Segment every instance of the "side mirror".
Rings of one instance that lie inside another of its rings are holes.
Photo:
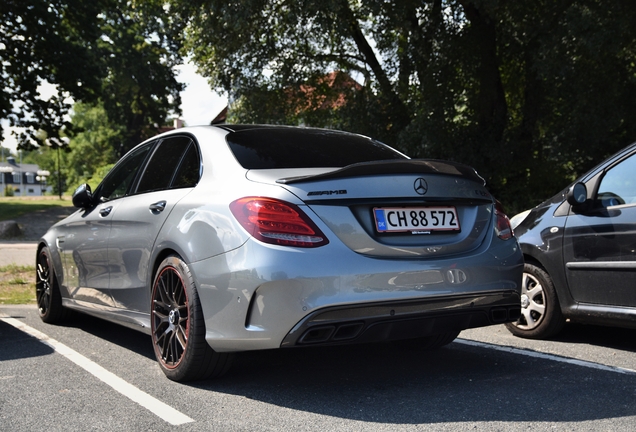
[[[75,190],[72,196],[72,201],[74,206],[80,208],[88,208],[93,206],[93,195],[90,186],[87,184],[82,184]]]
[[[586,203],[587,199],[587,189],[584,183],[578,182],[571,186],[566,195],[566,199],[569,204],[573,206],[580,206],[585,203]]]

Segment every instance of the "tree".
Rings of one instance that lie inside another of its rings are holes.
[[[65,0],[20,2],[8,0],[0,6],[5,22],[0,24],[0,71],[6,82],[0,101],[0,118],[8,118],[14,126],[26,128],[20,139],[20,148],[31,148],[44,143],[38,137],[58,138],[62,133],[70,137],[76,132],[67,115],[74,101],[95,104],[100,100],[111,123],[120,126],[116,152],[121,155],[144,138],[156,132],[156,126],[162,125],[171,112],[179,113],[181,84],[176,81],[174,68],[181,60],[178,52],[179,46],[164,27],[171,17],[163,11],[163,3],[159,1],[100,0],[92,2],[77,0]],[[37,89],[43,81],[56,85],[59,93],[47,101],[40,99]]]
[[[68,187],[65,193],[71,193],[76,187],[93,179],[100,168],[107,166],[111,167],[117,160],[116,150],[122,127],[117,128],[111,124],[102,105],[89,105],[78,103],[73,108],[72,123],[81,131],[74,136],[69,145],[71,151],[63,155],[63,174]]]
[[[26,129],[20,138],[24,148],[32,144],[42,144],[37,137],[37,130],[43,130],[46,136],[57,137],[62,129],[70,129],[70,124],[63,119],[72,104],[66,100],[70,97],[80,100],[95,100],[103,73],[95,43],[99,36],[99,21],[98,14],[103,3],[99,1],[89,2],[78,0],[29,1],[5,0],[0,5],[0,15],[4,18],[0,24],[0,75],[4,84],[0,94],[0,118],[9,119],[12,125]],[[59,94],[47,101],[40,99],[38,88],[44,81],[57,86]]]
[[[348,0],[197,0],[171,0],[171,11],[180,17],[176,28],[183,30],[184,46],[213,87],[230,93],[232,118],[307,124],[307,116],[290,107],[304,106],[294,96],[303,85],[313,85],[318,93],[326,88],[314,84],[334,71],[342,71],[357,79],[361,87],[347,96],[347,105],[338,107],[337,114],[326,119],[313,118],[313,125],[337,127],[371,135],[414,156],[452,159],[473,165],[487,180],[492,191],[514,211],[535,204],[553,194],[595,162],[636,138],[635,106],[636,83],[636,3],[617,0],[529,0],[513,2],[501,0],[367,0],[361,3]]]
[[[51,174],[47,181],[52,186],[55,194],[72,194],[76,187],[83,183],[89,183],[92,187],[96,187],[107,171],[117,160],[116,149],[120,135],[120,128],[114,127],[109,121],[104,108],[101,104],[94,105],[77,103],[73,107],[70,120],[79,132],[64,146],[59,148],[49,144],[53,141],[40,134],[38,138],[47,144],[23,153],[23,162],[37,164],[41,169],[48,170]],[[58,175],[58,162],[59,164],[59,178]]]
[[[117,154],[120,158],[136,144],[157,133],[158,127],[163,125],[171,113],[179,114],[181,102],[180,93],[185,87],[176,80],[174,67],[183,62],[179,53],[180,46],[169,32],[170,15],[165,12],[161,1],[142,1],[110,0],[111,6],[102,13],[103,23],[101,28],[103,33],[98,44],[107,57],[105,61],[108,72],[102,83],[101,99],[109,120],[120,132]]]

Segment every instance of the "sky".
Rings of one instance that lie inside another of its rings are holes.
[[[189,126],[209,124],[211,120],[215,118],[227,104],[227,98],[217,94],[210,89],[206,79],[196,73],[195,66],[191,63],[187,63],[177,67],[178,73],[177,79],[187,85],[186,89],[181,93],[182,103],[181,107],[183,112],[181,119]],[[4,141],[0,144],[15,153],[17,144],[14,137],[10,133],[10,128],[4,119],[2,125],[4,129]],[[45,85],[41,90],[42,97],[47,97],[47,92],[54,91],[53,86],[49,86],[48,90]]]
[[[193,64],[189,63],[178,67],[179,73],[177,79],[187,85],[186,89],[181,93],[183,114],[181,118],[185,121],[186,125],[191,126],[207,124],[219,114],[227,104],[227,97],[218,95],[210,89],[206,79],[197,74]]]

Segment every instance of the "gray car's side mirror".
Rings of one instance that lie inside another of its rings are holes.
[[[72,201],[74,206],[80,208],[86,208],[90,207],[94,204],[92,192],[90,186],[87,184],[81,184],[75,191],[72,196]]]
[[[587,199],[587,189],[584,183],[578,182],[571,186],[566,195],[567,202],[573,206],[580,206],[585,203],[586,203]]]

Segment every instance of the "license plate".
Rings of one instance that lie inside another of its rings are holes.
[[[438,207],[375,208],[373,209],[377,232],[418,232],[427,233],[433,231],[460,231],[460,226],[457,214],[456,208],[452,206],[443,206]]]

